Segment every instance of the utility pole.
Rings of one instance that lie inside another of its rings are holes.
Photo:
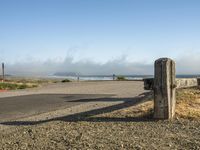
[[[2,63],[2,82],[4,82],[5,75],[4,72],[4,67],[5,69],[4,63]]]

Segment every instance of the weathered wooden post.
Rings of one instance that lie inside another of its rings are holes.
[[[4,63],[2,63],[2,81],[4,82],[5,75],[4,74]]]
[[[154,118],[159,119],[172,119],[175,113],[175,102],[176,104],[175,91],[176,87],[175,80],[175,62],[172,60],[168,58],[161,58],[155,61],[155,68],[154,87]]]

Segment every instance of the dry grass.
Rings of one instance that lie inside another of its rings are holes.
[[[176,115],[181,118],[196,120],[196,119],[200,119],[200,89],[196,88],[192,88],[188,89],[183,89],[177,90],[177,100],[176,111]]]

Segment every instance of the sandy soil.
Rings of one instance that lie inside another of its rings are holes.
[[[71,108],[60,110],[39,115],[8,122],[1,123],[4,128],[2,128],[0,136],[0,148],[3,149],[200,149],[200,120],[192,120],[182,119],[178,117],[172,121],[158,121],[151,119],[152,101],[151,94],[144,93],[142,82],[91,82],[87,83],[53,84],[42,90],[36,89],[33,91],[22,91],[14,93],[17,94],[32,94],[40,92],[59,93],[65,92],[71,94],[89,94],[93,93],[98,94],[113,94],[111,98],[104,99],[100,102],[94,101],[90,101],[82,105]],[[5,96],[10,96],[9,93],[2,95]]]

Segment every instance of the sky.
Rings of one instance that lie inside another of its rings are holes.
[[[200,41],[200,0],[31,0],[0,0],[0,62],[5,62],[8,73],[22,75],[46,75],[58,72],[78,72],[84,74],[153,74],[153,64],[156,59],[163,57],[168,57],[174,59],[177,65],[177,73],[182,74],[200,74]]]

